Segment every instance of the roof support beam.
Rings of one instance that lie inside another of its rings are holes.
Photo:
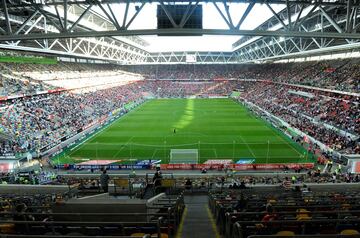
[[[46,12],[38,7],[36,6],[35,5],[35,9],[39,11],[51,24],[53,26],[60,32],[62,31],[62,27],[58,26],[52,19],[50,16],[48,16],[47,12]],[[42,38],[45,39],[47,38]]]
[[[28,26],[28,24],[39,12],[37,9],[32,15],[28,17],[16,31],[14,34],[18,34],[24,29],[27,24]]]
[[[324,16],[331,24],[339,33],[343,33],[344,32],[341,28],[332,17],[328,15],[328,14],[320,5],[319,8],[321,12],[322,12]],[[350,43],[350,40],[346,39],[347,42]]]
[[[59,23],[61,28],[61,32],[64,28],[64,26],[59,12],[57,6],[59,5],[55,5],[54,7],[57,17]],[[52,1],[55,2],[55,0]]]
[[[354,13],[354,9],[352,8],[353,0],[348,0],[347,5],[346,21],[345,30],[347,32],[351,32],[352,22],[351,23],[352,19],[352,14]]]
[[[241,26],[243,22],[244,22],[248,15],[251,11],[255,4],[254,2],[253,2],[249,4],[246,9],[244,13],[238,23],[235,28],[238,29],[240,29]]]
[[[72,25],[68,30],[70,32],[74,29],[83,18],[87,12],[91,9],[92,5],[89,5],[78,18]]]
[[[299,26],[305,22],[307,19],[308,21],[308,17],[312,15],[311,14],[317,9],[318,6],[319,5],[315,4],[308,13],[308,14],[301,19],[299,20],[301,21],[296,21],[294,25],[293,26],[294,30],[297,26]]]
[[[292,29],[291,14],[291,7],[289,1],[290,0],[286,0],[287,15],[288,21],[288,28],[291,29]]]
[[[126,5],[123,19],[122,28],[123,29],[124,29],[126,24],[128,13],[130,2],[130,0],[128,0],[126,3]],[[115,19],[116,19],[113,12],[109,6],[109,8],[114,18]]]
[[[176,29],[151,29],[129,30],[98,31],[71,32],[63,33],[36,34],[36,33],[25,35],[0,35],[0,41],[19,40],[47,39],[62,38],[92,37],[126,36],[141,35],[155,35],[162,34],[178,36],[179,35],[196,35],[200,34],[207,35],[227,35],[250,36],[263,36],[286,37],[321,38],[350,39],[360,39],[360,33],[347,33],[325,32],[309,32],[289,31],[275,30],[277,31],[263,30],[248,30],[226,29],[189,29],[180,28]]]
[[[105,14],[108,19],[114,26],[117,30],[120,30],[121,29],[116,20],[111,17],[113,16],[110,16],[108,12],[104,7],[102,3],[98,2],[98,4],[97,4],[100,8],[104,14]]]
[[[266,4],[266,5],[273,14],[274,16],[284,28],[284,29],[288,29],[288,26],[286,25],[285,24],[278,14],[274,11],[272,7],[267,3]]]
[[[214,5],[216,9],[219,13],[227,25],[228,25],[229,29],[233,29],[234,27],[232,23],[230,23],[230,22],[223,13],[219,7],[216,2],[213,2],[213,6]]]
[[[312,37],[311,39],[313,40],[316,45],[320,48],[322,48],[320,44],[318,43],[316,39]],[[302,24],[301,26],[307,33],[308,31]]]
[[[64,6],[63,4],[64,10],[64,21],[63,19],[64,23],[64,31],[67,32],[68,28],[68,14],[67,16],[68,12],[68,0],[63,0],[64,2]]]
[[[324,16],[331,24],[339,33],[342,33],[343,31],[333,18],[330,16],[328,14],[320,5],[319,7],[320,11],[322,12]]]
[[[2,4],[5,17],[6,25],[6,32],[9,34],[13,33],[12,32],[12,30],[9,17],[7,4],[6,0],[2,0]]]
[[[230,29],[233,29],[234,27],[234,26],[230,13],[229,8],[230,8],[229,4],[228,6],[226,0],[224,0],[223,3],[225,11],[227,15],[227,17],[231,27]]]
[[[190,2],[180,22],[179,27],[182,28],[183,28],[186,23],[195,10],[199,3],[199,1],[196,1],[196,2],[193,6],[192,2]]]
[[[301,7],[300,11],[299,11],[296,19],[293,25],[292,29],[294,29],[296,26],[298,22],[305,7],[305,5],[301,5]]]
[[[7,34],[7,33],[4,29],[0,27],[0,33],[3,34]]]
[[[129,29],[128,28],[138,15],[141,11],[145,5],[147,3],[144,1],[139,8],[137,8],[136,12],[127,24],[126,23],[125,29]]]
[[[178,26],[174,20],[172,16],[168,10],[166,6],[162,0],[159,1],[161,6],[169,20],[173,26],[174,28],[178,28]]]
[[[314,4],[320,4],[322,6],[347,7],[347,1],[342,1],[320,0],[289,0],[289,4],[305,4],[309,5]],[[27,7],[31,5],[40,7],[44,5],[41,3],[34,3],[36,2],[30,3],[22,2],[18,4],[13,4],[8,8]],[[72,5],[89,4],[89,0],[69,0],[67,4]],[[129,0],[102,0],[103,5],[104,4],[125,3]],[[48,0],[44,0],[47,6],[58,5],[63,5],[62,1],[49,2]],[[287,5],[286,0],[271,0],[271,4],[278,4]],[[249,0],[225,0],[227,2],[236,3],[249,3]],[[167,2],[176,3],[188,3],[190,0],[167,0]],[[261,0],[250,0],[257,4],[262,4],[267,1]],[[215,2],[222,3],[225,1],[223,0],[206,0],[206,2]],[[143,2],[143,0],[132,0],[131,3],[139,3]],[[159,3],[163,0],[153,0],[148,2]],[[359,6],[360,2],[355,2],[353,6]]]

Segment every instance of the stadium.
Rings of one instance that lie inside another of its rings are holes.
[[[360,23],[359,0],[65,0],[0,0],[0,237],[25,238],[89,237],[118,238],[181,238],[360,237]]]

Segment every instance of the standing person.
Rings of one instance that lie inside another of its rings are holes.
[[[342,173],[342,166],[339,162],[338,167],[338,173]]]
[[[328,171],[331,172],[333,165],[333,161],[329,160],[328,165]]]
[[[110,179],[109,175],[108,175],[106,170],[104,168],[103,172],[100,177],[100,182],[101,186],[105,193],[109,192],[108,191],[108,184]]]
[[[174,134],[176,134],[176,128],[174,128],[173,131]]]
[[[157,166],[156,169],[156,171],[153,177],[153,183],[155,187],[157,187],[161,186],[162,172],[161,174],[160,167]]]

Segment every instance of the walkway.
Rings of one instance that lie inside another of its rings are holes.
[[[208,207],[208,198],[206,195],[192,196],[190,195],[185,197],[186,210],[183,216],[183,223],[179,230],[178,234],[177,234],[176,238],[220,238],[220,235],[218,234],[213,216]]]

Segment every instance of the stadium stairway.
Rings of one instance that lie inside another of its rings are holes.
[[[208,196],[204,195],[199,195],[195,196],[187,195],[184,201],[186,205],[186,209],[183,215],[182,225],[180,227],[176,238],[221,238],[217,230],[216,225],[211,212],[208,207]]]
[[[153,185],[151,184],[147,184],[145,188],[145,190],[143,194],[142,199],[148,199],[156,195],[154,189]]]

